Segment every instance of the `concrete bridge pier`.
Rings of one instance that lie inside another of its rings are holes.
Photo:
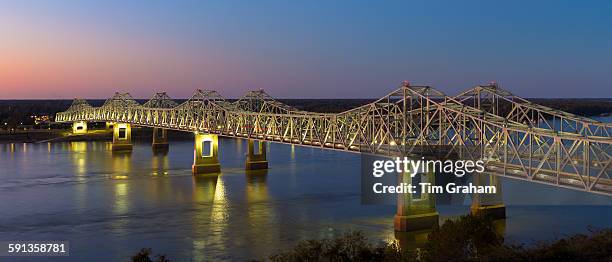
[[[83,134],[87,133],[87,122],[85,121],[77,121],[72,123],[72,130],[73,134]]]
[[[480,174],[476,173],[473,177],[473,182],[475,186],[494,186],[496,190],[495,194],[481,193],[483,194],[476,193],[472,195],[471,215],[478,215],[489,216],[494,220],[506,218],[505,207],[503,203],[501,181],[499,177],[489,174]]]
[[[117,123],[113,125],[113,134],[112,151],[132,151],[133,147],[131,140],[131,128],[130,124],[126,123]]]
[[[401,183],[416,185],[418,192],[412,194],[408,193],[398,194],[397,208],[397,212],[394,218],[394,227],[396,232],[413,232],[431,229],[438,226],[439,220],[439,215],[436,210],[435,199],[435,195],[427,192],[420,192],[420,187],[419,183],[431,183],[431,185],[435,185],[435,174],[432,172],[417,174],[414,179],[410,176],[410,172],[405,172],[398,175],[398,182]]]
[[[166,152],[169,150],[169,146],[167,134],[167,129],[159,128],[153,128],[153,132],[152,149],[155,153],[159,152],[161,153]]]
[[[248,139],[248,153],[246,161],[246,167],[245,165],[246,170],[251,170],[268,169],[268,163],[266,155],[266,142],[259,140],[252,140]]]
[[[214,134],[209,134],[195,133],[194,156],[194,162],[192,166],[192,174],[211,174],[220,172],[220,164],[218,158],[218,136]]]

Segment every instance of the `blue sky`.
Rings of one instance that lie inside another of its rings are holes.
[[[226,97],[238,97],[247,90],[263,88],[278,98],[369,98],[382,96],[397,87],[403,79],[421,85],[431,85],[451,96],[480,83],[497,81],[506,89],[524,97],[612,97],[612,2],[607,1],[45,1],[0,1],[0,57],[0,89],[6,98],[106,98],[116,91],[129,91],[136,97],[146,98],[156,91],[166,90],[172,97],[187,97],[197,88],[217,90]]]

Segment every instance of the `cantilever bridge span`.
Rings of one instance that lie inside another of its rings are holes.
[[[487,172],[496,175],[612,196],[612,181],[610,177],[612,146],[612,125],[532,103],[498,87],[494,84],[477,86],[452,98],[429,86],[410,86],[405,82],[400,88],[371,103],[337,114],[302,111],[277,101],[261,90],[249,92],[239,100],[230,102],[213,90],[197,90],[193,96],[179,105],[164,93],[158,93],[142,105],[126,93],[117,93],[100,107],[92,107],[84,100],[76,98],[70,108],[56,115],[56,122],[101,121],[249,139],[387,156],[435,156],[444,155],[462,159],[481,159],[486,162]]]

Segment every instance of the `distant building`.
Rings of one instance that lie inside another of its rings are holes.
[[[40,114],[42,115],[32,115],[31,117],[36,125],[44,124],[48,124],[50,122],[50,118],[49,115],[45,114]]]

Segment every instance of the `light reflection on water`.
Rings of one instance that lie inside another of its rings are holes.
[[[124,261],[143,247],[149,247],[176,260],[242,260],[266,257],[272,253],[292,247],[300,240],[335,236],[347,230],[363,230],[370,239],[385,241],[398,239],[408,246],[424,242],[426,234],[395,234],[393,228],[394,206],[360,206],[360,160],[358,155],[289,145],[273,144],[267,148],[271,170],[245,173],[244,168],[246,145],[242,140],[220,139],[220,158],[223,173],[218,176],[191,176],[193,146],[191,141],[172,141],[168,154],[152,154],[149,142],[136,144],[132,153],[113,154],[105,142],[85,142],[0,145],[0,235],[0,240],[31,239],[71,240],[71,258],[76,260],[90,258]],[[513,239],[522,241],[548,239],[570,233],[586,232],[587,226],[609,227],[612,215],[609,198],[518,181],[503,179],[503,198],[508,206],[508,220],[498,222],[497,228]],[[438,210],[442,218],[469,213],[470,196],[444,195],[438,198]],[[522,206],[534,202],[541,205]]]

